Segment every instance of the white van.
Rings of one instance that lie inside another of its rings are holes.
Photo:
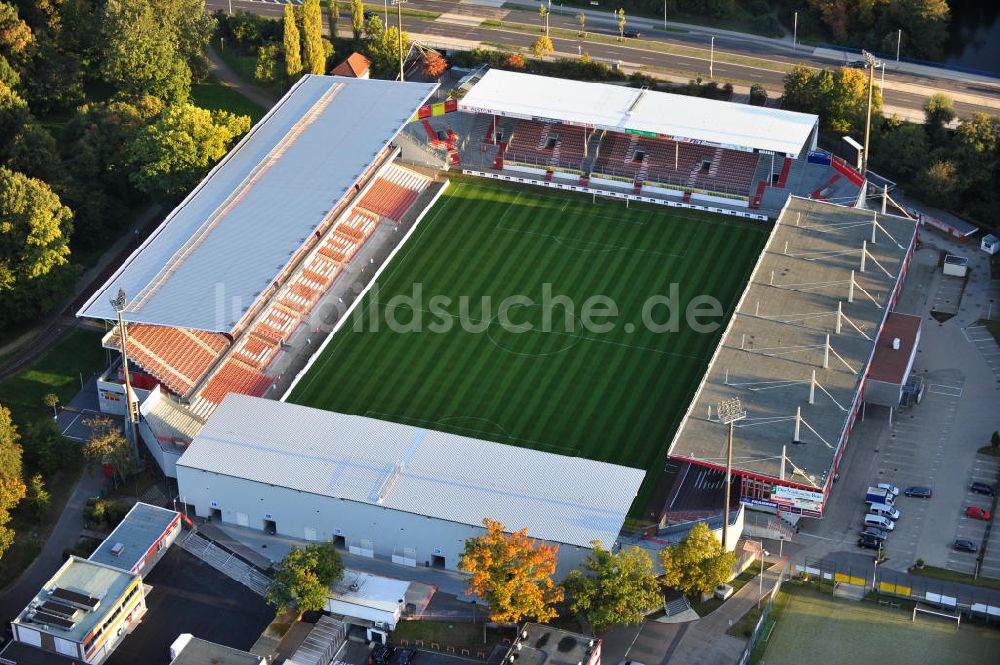
[[[875,527],[887,531],[891,531],[894,529],[895,523],[887,517],[881,515],[867,514],[864,519],[864,525],[867,527]]]
[[[899,510],[887,504],[874,503],[870,505],[869,512],[872,514],[885,516],[893,520],[898,520],[900,516]]]

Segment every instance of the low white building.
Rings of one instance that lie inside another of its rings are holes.
[[[609,546],[615,542],[645,474],[642,470],[511,446],[400,424],[230,393],[176,464],[180,498],[203,517],[310,541],[332,541],[358,555],[390,559],[400,564],[456,570],[467,539],[483,534],[483,518],[499,519],[510,531],[525,528],[531,537],[560,546],[558,576],[563,576],[587,556],[595,539]]]

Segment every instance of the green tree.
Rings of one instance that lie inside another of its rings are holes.
[[[355,42],[360,40],[365,24],[363,0],[350,0],[350,8],[352,28]]]
[[[766,89],[760,83],[755,83],[751,85],[749,96],[749,102],[751,105],[762,106],[766,105],[768,97]]]
[[[850,68],[840,68],[834,71],[826,70],[815,70],[802,66],[795,66],[786,74],[784,82],[784,105],[787,109],[820,115],[821,129],[835,133],[863,136],[867,109],[869,76],[867,71]],[[872,97],[872,116],[875,120],[881,115],[882,95],[875,85]]]
[[[925,121],[927,124],[940,126],[946,125],[952,121],[956,116],[953,99],[948,95],[944,93],[935,93],[925,101],[923,108],[925,116]]]
[[[642,623],[645,614],[662,605],[663,597],[651,560],[646,552],[637,546],[614,553],[604,550],[599,541],[595,541],[593,550],[583,565],[582,570],[572,570],[563,585],[571,599],[570,607],[575,614],[587,618],[593,629],[600,632],[614,625],[632,625]]]
[[[51,497],[45,486],[45,483],[41,474],[36,472],[31,478],[26,489],[26,500],[36,518],[40,519],[47,515],[51,506]]]
[[[922,58],[935,59],[940,57],[944,46],[948,38],[948,24],[950,20],[950,12],[947,0],[893,0],[886,4],[885,26],[890,38],[895,37],[897,29],[902,29],[905,34],[918,37],[907,42],[907,50],[911,55]]]
[[[285,72],[289,79],[293,80],[303,69],[301,54],[301,40],[293,6],[289,3],[285,5],[284,14],[283,48],[285,64]]]
[[[331,541],[323,543],[312,544],[302,548],[293,547],[289,553],[275,567],[275,576],[267,591],[267,601],[283,611],[290,607],[296,607],[300,612],[319,611],[325,609],[332,584],[343,578],[344,565],[339,553]]]
[[[927,133],[923,127],[910,122],[902,121],[897,118],[892,118],[887,120],[877,140],[873,144],[871,159],[871,165],[880,172],[893,173],[895,178],[909,183],[927,163],[929,158],[929,150]]]
[[[259,47],[258,52],[254,75],[257,80],[267,82],[272,82],[277,80],[280,74],[280,63],[283,46],[275,42],[270,42]]]
[[[70,252],[68,241],[72,228],[72,213],[44,182],[0,166],[0,218],[3,222],[0,238],[0,322],[18,320],[26,313],[33,315],[34,311],[25,312],[27,296],[34,299],[43,295],[52,282],[48,279],[56,275],[56,269],[67,264]]]
[[[537,58],[542,58],[554,52],[554,47],[551,40],[548,37],[540,36],[535,41],[532,46],[532,54]]]
[[[27,102],[15,91],[5,83],[0,80],[0,157],[4,160],[8,159],[15,137],[19,134],[29,117]]]
[[[579,25],[579,36],[586,38],[586,32],[585,28],[586,24],[586,16],[585,12],[581,11],[577,16],[578,21]]]
[[[8,2],[0,2],[0,50],[9,54],[22,53],[35,43],[35,38],[29,25],[21,19],[17,8]]]
[[[83,451],[85,457],[88,461],[107,465],[118,482],[122,483],[136,471],[136,463],[132,446],[116,425],[114,421],[107,417],[97,417],[84,422],[91,427],[91,437],[84,446]]]
[[[62,435],[60,429],[54,421],[49,419],[42,419],[26,427],[22,445],[24,461],[28,468],[41,472],[44,477],[49,477],[58,470],[68,467],[79,458],[78,447],[70,444]]]
[[[136,188],[159,199],[170,199],[191,190],[211,167],[227,153],[236,140],[249,130],[251,122],[249,116],[240,116],[224,111],[210,111],[188,104],[169,107],[153,124],[140,130],[135,139],[127,148],[127,158],[133,169],[131,179]]]
[[[546,4],[545,0],[541,0],[539,4],[539,13],[542,24],[542,32],[547,38],[549,34],[549,17],[550,11]]]
[[[623,41],[624,37],[624,32],[626,25],[626,17],[624,9],[620,7],[616,12],[618,19],[617,26],[618,24],[619,37],[619,41]]]
[[[705,523],[701,522],[694,526],[688,534],[678,543],[661,550],[661,563],[664,570],[663,582],[667,586],[676,588],[687,595],[710,592],[719,584],[723,583],[731,577],[732,569],[736,559],[735,553],[724,551],[720,542],[710,531]]]
[[[102,21],[103,54],[101,67],[103,76],[121,95],[133,99],[149,94],[168,103],[185,102],[189,95],[192,73],[190,66],[180,50],[174,29],[164,24],[166,13],[154,8],[149,0],[107,0]]]
[[[400,51],[400,44],[398,28],[394,26],[385,29],[380,18],[374,15],[365,23],[365,49],[372,63],[372,68],[379,77],[391,77],[394,72],[398,72],[400,53],[405,54],[409,52],[410,44],[410,36],[404,31],[402,35],[402,51]]]
[[[915,181],[916,187],[921,193],[921,197],[932,205],[943,208],[955,208],[959,201],[960,193],[963,189],[957,164],[953,160],[946,159],[933,162],[920,172]]]
[[[305,73],[320,74],[325,73],[326,56],[325,56],[322,38],[322,11],[318,0],[303,0],[302,8],[303,18],[303,65]]]
[[[467,595],[474,594],[489,605],[491,621],[503,623],[518,623],[526,617],[541,623],[547,622],[557,615],[553,605],[563,599],[563,589],[553,582],[552,576],[555,572],[558,546],[549,546],[528,537],[526,529],[506,535],[504,524],[488,518],[483,520],[487,533],[467,540],[459,564],[459,570],[469,574]]]
[[[5,406],[0,406],[0,558],[13,542],[15,533],[8,525],[11,518],[11,512],[26,495],[26,489],[22,475],[22,450],[20,444],[20,437],[9,410]]]

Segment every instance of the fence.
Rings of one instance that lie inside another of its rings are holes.
[[[768,570],[778,570],[778,574],[770,590],[766,595],[767,601],[762,608],[761,613],[753,632],[743,652],[738,660],[738,665],[747,665],[754,649],[762,637],[766,640],[769,636],[770,628],[765,632],[765,628],[769,626],[769,616],[783,581],[786,562],[782,561]]]

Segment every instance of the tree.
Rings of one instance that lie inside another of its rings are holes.
[[[321,74],[325,72],[326,57],[324,53],[322,38],[322,14],[319,0],[303,0],[302,8],[303,22],[302,38],[303,42],[303,68],[306,73]]]
[[[705,523],[701,522],[694,526],[688,534],[678,543],[661,550],[661,563],[665,573],[663,579],[665,585],[679,589],[682,593],[690,595],[712,591],[717,585],[725,582],[731,577],[732,568],[735,563],[735,553],[724,551],[720,542],[709,530]]]
[[[5,406],[0,406],[0,558],[13,542],[15,532],[7,526],[11,518],[10,513],[26,495],[26,489],[22,476],[22,450],[20,444],[20,437],[9,410]]]
[[[526,529],[506,535],[504,524],[486,517],[483,521],[486,531],[484,535],[466,540],[464,552],[459,563],[459,570],[469,574],[467,595],[475,594],[489,605],[491,621],[502,623],[517,623],[527,617],[543,624],[557,615],[552,606],[563,599],[563,590],[553,582],[552,576],[555,572],[558,546],[549,546],[528,537]]]
[[[599,541],[595,541],[593,550],[583,565],[583,570],[572,570],[564,584],[567,594],[572,598],[570,606],[574,613],[587,618],[593,629],[600,632],[614,625],[630,625],[642,623],[645,614],[662,605],[663,599],[661,589],[648,554],[637,546],[614,553],[604,550]]]
[[[277,80],[279,76],[279,63],[283,46],[275,42],[270,42],[259,47],[258,52],[254,75],[257,80],[268,82],[272,82]]]
[[[398,71],[400,54],[405,54],[409,52],[410,44],[410,36],[404,31],[402,35],[402,50],[400,50],[398,27],[394,26],[384,28],[381,19],[377,16],[372,16],[365,24],[365,47],[368,55],[372,62],[372,68],[378,76],[387,77]]]
[[[624,9],[620,7],[616,12],[618,19],[619,41],[623,41],[624,37],[624,31],[626,24],[626,17]]]
[[[51,497],[45,486],[41,473],[35,473],[30,480],[26,490],[26,499],[34,514],[37,519],[41,519],[48,513],[51,506]]]
[[[943,208],[952,208],[956,206],[959,200],[959,193],[963,189],[958,167],[955,161],[948,159],[933,162],[919,173],[915,180],[916,187],[921,193],[921,197],[932,205]]]
[[[355,41],[360,40],[365,23],[363,0],[350,0],[350,9],[353,35]]]
[[[54,420],[46,419],[42,419],[27,426],[22,445],[24,462],[29,468],[40,472],[46,477],[71,464],[79,454],[77,446],[68,444]]]
[[[580,26],[579,33],[580,37],[586,38],[586,33],[585,29],[586,21],[586,16],[585,12],[581,11],[577,16],[579,25]]]
[[[136,465],[132,446],[118,428],[113,420],[107,417],[98,417],[84,421],[91,429],[91,437],[84,446],[83,450],[85,458],[89,461],[107,465],[118,482],[123,483],[136,469]]]
[[[932,59],[940,57],[943,47],[948,39],[948,24],[951,17],[947,0],[894,0],[886,4],[885,29],[895,38],[897,29],[902,29],[906,35],[914,35],[919,37],[907,42],[907,51],[917,57]]]
[[[870,165],[878,170],[893,174],[898,180],[910,182],[928,162],[929,154],[927,131],[919,125],[893,117],[886,121],[872,151]]]
[[[331,585],[342,578],[344,573],[344,565],[339,553],[331,541],[323,543],[311,544],[304,548],[293,547],[280,563],[276,565],[274,578],[267,590],[267,600],[281,611],[294,606],[301,612],[312,611],[320,611],[326,608]]]
[[[329,29],[329,36],[332,42],[337,36],[337,30],[339,14],[339,6],[337,0],[328,0],[326,1]]]
[[[168,103],[186,101],[190,92],[192,71],[178,44],[176,30],[164,23],[168,13],[152,5],[151,0],[107,0],[102,20],[102,34],[103,50],[101,68],[103,77],[123,96],[134,99],[149,94]],[[164,2],[164,8],[174,3]]]
[[[996,449],[1000,449],[1000,431],[994,431],[991,437],[991,444],[992,448]]]
[[[548,37],[540,36],[535,41],[532,47],[532,54],[537,58],[544,58],[545,56],[554,52],[554,47],[551,40]]]
[[[514,53],[510,53],[506,61],[506,66],[512,69],[517,70],[524,70],[526,66],[524,59],[520,54]]]
[[[288,78],[293,80],[303,69],[301,53],[301,40],[292,3],[287,3],[284,8],[284,21],[283,48],[285,63],[285,71]]]
[[[956,116],[953,99],[948,95],[944,93],[935,93],[925,101],[923,108],[925,115],[925,123],[932,125],[943,126],[949,124]]]
[[[9,53],[22,53],[35,42],[35,38],[28,24],[20,18],[17,8],[7,2],[0,2],[0,49]]]
[[[760,83],[755,83],[751,85],[749,96],[749,103],[752,105],[765,106],[768,98],[766,89]]]
[[[168,199],[189,191],[250,127],[250,118],[223,111],[210,111],[188,104],[169,107],[153,124],[139,131],[135,139],[127,148],[127,158],[133,169],[131,179],[136,188],[159,199]]]
[[[0,325],[34,315],[53,298],[59,286],[57,269],[67,264],[70,251],[68,242],[72,227],[72,213],[44,182],[0,166],[0,217],[3,221],[3,231],[0,235]]]
[[[440,53],[434,50],[426,50],[422,57],[422,67],[425,75],[432,78],[438,78],[448,69],[448,62],[442,57]]]
[[[539,11],[540,17],[543,23],[543,33],[547,38],[549,34],[549,20],[548,18],[550,13],[549,9],[546,5],[545,0],[541,0],[539,6]]]
[[[784,106],[789,109],[820,115],[821,129],[839,134],[863,135],[867,109],[869,76],[867,71],[850,68],[840,68],[834,71],[826,70],[815,70],[802,66],[795,66],[786,74],[784,82]],[[881,113],[881,94],[876,85],[872,97],[872,118],[878,118]]]

